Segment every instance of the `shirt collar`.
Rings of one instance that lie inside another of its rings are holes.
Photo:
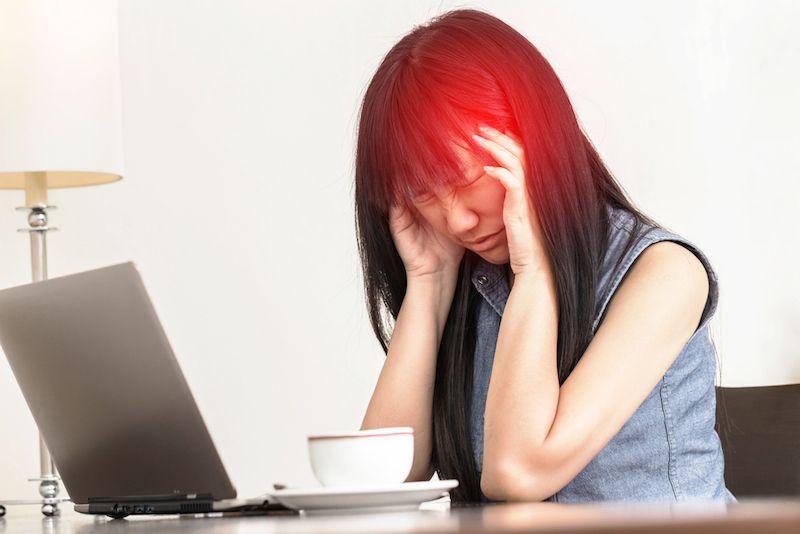
[[[510,291],[506,273],[508,264],[497,265],[489,262],[477,255],[477,261],[473,269],[472,276],[472,282],[475,288],[495,311],[498,315],[502,316]],[[609,218],[613,221],[621,220],[624,215],[623,211],[612,207],[610,204],[606,204],[606,210]]]
[[[471,279],[473,284],[476,289],[501,318],[510,292],[506,271],[508,264],[497,265],[489,262],[478,256],[477,261],[473,269]]]

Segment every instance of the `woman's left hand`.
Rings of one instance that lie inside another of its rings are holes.
[[[527,192],[525,170],[525,159],[521,141],[507,130],[504,134],[492,128],[481,126],[481,135],[473,135],[474,140],[489,152],[501,166],[497,167],[485,166],[484,171],[501,182],[506,191],[503,209],[503,217],[509,249],[510,266],[515,276],[528,272],[540,271],[551,272],[551,265],[536,211]]]

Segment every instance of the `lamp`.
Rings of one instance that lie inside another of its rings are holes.
[[[3,0],[0,4],[0,189],[21,189],[25,191],[25,206],[16,209],[28,211],[28,227],[20,230],[30,233],[32,273],[34,283],[47,278],[46,233],[56,228],[48,227],[47,211],[56,207],[48,204],[48,188],[87,186],[115,181],[122,177],[122,149],[117,5],[115,0]],[[41,476],[30,480],[40,481],[39,490],[42,500],[30,502],[42,504],[42,514],[57,515],[59,503],[68,499],[58,498],[59,479],[46,445],[39,435]]]

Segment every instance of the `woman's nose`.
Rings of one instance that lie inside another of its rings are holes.
[[[460,238],[471,233],[472,229],[476,227],[479,221],[477,213],[469,206],[455,198],[451,200],[445,208],[448,229],[450,233]]]

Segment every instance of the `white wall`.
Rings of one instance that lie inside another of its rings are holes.
[[[262,493],[274,482],[312,483],[303,437],[311,432],[358,428],[383,359],[366,317],[354,233],[352,198],[354,132],[359,101],[380,59],[405,32],[439,12],[465,4],[432,1],[262,2],[254,1],[120,0],[122,94],[126,172],[123,182],[92,188],[52,191],[52,223],[62,229],[48,239],[51,277],[133,259],[137,264],[231,477],[243,495]],[[798,248],[794,212],[800,203],[797,64],[800,39],[791,26],[800,14],[800,3],[727,1],[660,2],[494,1],[467,4],[486,8],[524,33],[550,60],[569,92],[584,127],[633,199],[655,218],[698,244],[710,257],[721,277],[721,304],[715,325],[726,386],[800,382]],[[4,416],[0,446],[0,497],[34,497],[37,487],[25,479],[38,473],[36,430],[6,361],[0,357],[0,402]],[[28,238],[15,232],[26,220],[14,207],[24,203],[20,192],[0,192],[0,288],[29,281]]]

